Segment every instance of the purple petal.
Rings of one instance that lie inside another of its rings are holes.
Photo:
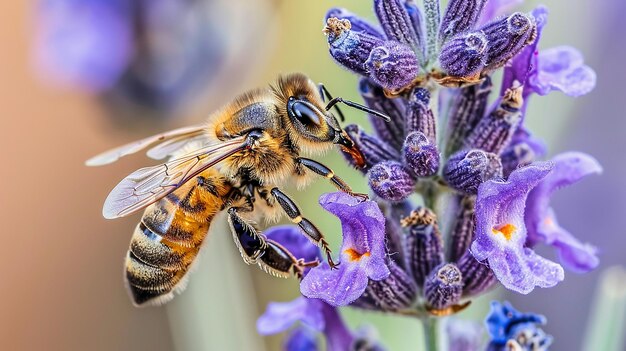
[[[257,323],[257,330],[260,335],[269,335],[279,333],[288,329],[295,323],[299,321],[304,323],[310,327],[316,330],[322,331],[325,327],[325,323],[321,308],[322,302],[301,297],[289,302],[273,302],[269,303],[265,313],[258,318]]]
[[[361,265],[345,263],[341,262],[338,269],[331,269],[326,263],[311,270],[307,276],[305,276],[300,285],[300,290],[303,295],[312,298],[318,298],[333,306],[344,306],[352,302],[362,295],[366,288],[369,280],[366,272]]]
[[[596,81],[596,74],[592,69],[584,64],[584,60],[581,53],[575,48],[567,46],[562,46],[541,51],[538,57],[538,72],[530,81],[535,92],[540,95],[545,95],[552,91],[556,90],[560,91],[569,96],[576,97],[589,93],[595,87]]]
[[[351,303],[363,294],[369,279],[379,281],[389,276],[390,272],[386,264],[385,239],[385,219],[377,204],[372,201],[361,201],[343,192],[323,194],[320,198],[320,204],[328,211],[334,214],[341,220],[343,237],[339,268],[332,271],[326,263],[311,270],[301,283],[301,293],[308,297],[321,299],[334,306],[341,306]]]
[[[581,242],[566,230],[559,226],[554,213],[550,207],[546,216],[537,229],[545,238],[546,244],[556,247],[560,262],[567,268],[573,272],[583,273],[587,272],[597,267],[599,263],[597,255],[597,249],[593,246],[589,244]]]
[[[491,268],[498,279],[502,283],[504,287],[522,294],[528,294],[537,286],[544,288],[552,287],[564,279],[564,272],[562,267],[558,264],[544,258],[538,255],[529,248],[517,247],[507,247],[502,250],[494,251],[488,259]]]
[[[537,255],[531,250],[524,247],[527,234],[524,222],[524,212],[527,195],[553,168],[552,162],[537,162],[512,172],[507,182],[491,181],[483,183],[479,188],[476,206],[476,237],[471,247],[471,251],[475,258],[480,261],[487,260],[491,268],[498,279],[506,288],[525,294],[533,290],[535,286],[546,287],[551,287],[563,279],[563,270],[561,266]]]
[[[294,225],[281,225],[279,226],[275,226],[263,232],[263,233],[267,238],[278,242],[294,255],[298,259],[304,259],[304,261],[313,261],[317,258],[321,258],[320,249],[304,236],[300,228]]]

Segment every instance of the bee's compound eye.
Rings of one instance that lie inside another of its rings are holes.
[[[290,101],[289,108],[289,113],[301,123],[306,126],[321,126],[322,122],[321,116],[307,103],[299,101],[295,100]]]

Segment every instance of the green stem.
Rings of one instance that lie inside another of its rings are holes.
[[[425,343],[425,351],[440,351],[440,343],[439,322],[438,324],[439,319],[435,317],[427,317],[422,320],[422,324],[424,329]]]

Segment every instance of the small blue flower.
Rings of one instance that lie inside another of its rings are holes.
[[[546,324],[546,318],[541,315],[530,313],[522,313],[513,308],[509,302],[500,303],[494,300],[491,304],[491,310],[485,322],[491,339],[487,350],[494,351],[517,350],[542,351],[547,350],[552,341],[552,337],[544,333],[538,326]]]

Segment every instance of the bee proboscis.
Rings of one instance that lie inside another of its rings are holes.
[[[331,268],[335,266],[327,242],[314,224],[302,214],[294,202],[279,188],[291,181],[303,186],[312,175],[319,175],[327,178],[340,190],[357,196],[346,183],[323,164],[299,154],[323,151],[337,145],[359,165],[364,163],[363,156],[329,110],[339,102],[389,120],[385,115],[353,102],[331,97],[322,85],[317,86],[303,74],[296,73],[280,77],[275,86],[246,92],[210,116],[207,124],[181,128],[147,138],[110,150],[87,161],[89,166],[104,165],[152,146],[146,153],[152,159],[168,159],[164,164],[139,169],[126,177],[109,193],[103,208],[103,216],[108,219],[122,217],[143,209],[144,213],[133,234],[125,264],[125,276],[133,301],[137,305],[165,303],[185,286],[186,274],[197,256],[214,216],[225,210],[233,238],[246,264],[257,264],[267,272],[280,277],[301,276],[304,268],[317,265],[319,261],[307,262],[297,258],[277,242],[266,238],[254,224],[261,218],[275,218],[284,213],[300,227],[305,235],[324,250]],[[331,100],[325,105],[325,96]]]

